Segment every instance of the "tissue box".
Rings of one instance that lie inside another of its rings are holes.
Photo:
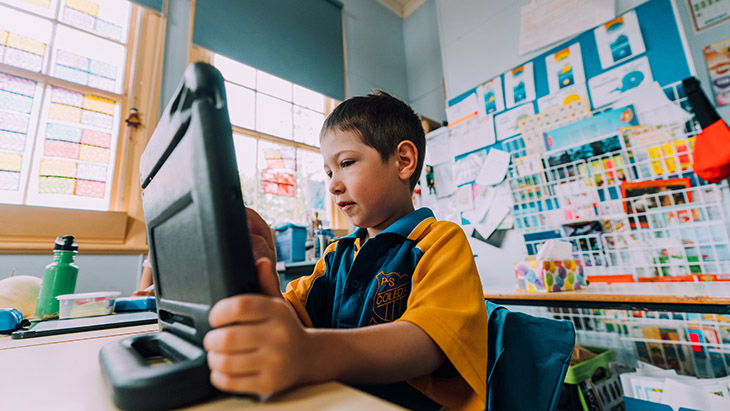
[[[515,263],[514,267],[516,287],[517,291],[538,292],[551,292],[577,290],[587,287],[582,261],[578,260],[563,260],[559,261],[523,261]]]

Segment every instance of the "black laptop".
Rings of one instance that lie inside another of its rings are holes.
[[[100,363],[105,381],[114,402],[119,408],[133,410],[176,408],[205,399],[215,392],[209,381],[209,371],[202,342],[210,326],[208,322],[209,309],[219,300],[233,295],[257,291],[255,269],[229,119],[223,77],[213,66],[195,62],[188,67],[174,97],[165,110],[140,160],[140,181],[159,318],[161,332],[134,336],[108,344],[100,351]]]

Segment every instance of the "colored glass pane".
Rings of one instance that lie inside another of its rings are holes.
[[[70,161],[47,159],[43,159],[40,163],[40,176],[47,176],[69,177],[73,178],[76,177],[76,173],[77,163]]]
[[[89,71],[89,59],[75,54],[61,49],[57,49],[56,64],[65,66],[79,70],[84,71]]]
[[[0,170],[20,172],[22,163],[22,155],[13,153],[0,152]]]
[[[81,141],[81,137],[84,130],[78,127],[66,125],[55,123],[47,123],[46,128],[46,139],[61,140],[76,143]]]
[[[17,94],[2,90],[0,90],[0,107],[19,112],[23,113],[30,114],[33,104],[33,97],[25,96]]]
[[[95,17],[97,16],[99,5],[91,1],[85,0],[67,0],[66,5],[71,8],[85,13]]]
[[[72,68],[60,65],[56,65],[54,71],[54,75],[59,78],[69,81],[84,85],[87,85],[89,80],[89,76],[87,72]]]
[[[79,163],[77,171],[77,178],[85,180],[104,181],[106,180],[107,171],[107,167],[102,165],[93,164],[85,163]]]
[[[19,188],[20,177],[20,173],[18,172],[0,171],[0,190],[8,190],[17,191]]]
[[[114,116],[88,110],[83,110],[81,120],[82,124],[100,128],[108,130],[112,129]]]
[[[79,196],[93,197],[98,198],[103,198],[105,191],[105,183],[103,182],[82,180],[77,180],[75,194]]]
[[[52,177],[40,177],[38,189],[39,193],[56,194],[73,194],[75,186],[75,179]]]
[[[34,95],[35,91],[36,82],[34,81],[18,77],[3,73],[0,73],[0,90],[5,90],[14,93],[32,97]]]
[[[7,46],[13,48],[25,51],[41,56],[43,56],[45,53],[46,44],[42,42],[28,38],[24,36],[11,32],[8,36],[6,43]]]
[[[5,47],[3,58],[3,63],[36,72],[40,72],[42,67],[43,57],[29,52],[9,47]]]
[[[97,18],[95,25],[94,31],[103,36],[114,39],[121,39],[123,27],[117,25]]]
[[[88,80],[88,86],[109,91],[114,91],[116,85],[115,81],[107,78],[98,76],[89,73]]]
[[[95,17],[86,13],[80,11],[69,7],[64,8],[64,12],[62,20],[67,23],[75,27],[84,29],[88,31],[92,31],[94,27],[95,23]]]
[[[50,8],[50,4],[51,0],[24,0],[24,2],[46,9]]]
[[[4,130],[0,130],[0,150],[4,150],[22,153],[25,148],[26,135],[23,133],[17,133]]]
[[[51,103],[50,105],[48,117],[51,119],[72,122],[79,123],[81,120],[81,109],[76,107],[55,103]]]
[[[50,140],[45,140],[44,145],[44,156],[51,157],[59,157],[71,159],[79,159],[80,147],[82,147],[78,144],[64,141]]]
[[[28,130],[28,125],[29,121],[28,117],[24,115],[7,112],[0,112],[0,130],[2,130],[25,134]]]
[[[83,145],[83,143],[80,147],[80,152],[79,159],[83,161],[95,162],[100,163],[109,163],[110,151],[109,149],[102,148],[93,146]]]
[[[83,101],[83,109],[91,110],[111,115],[113,115],[115,110],[116,103],[112,100],[104,98],[91,95],[85,95]]]
[[[85,129],[82,135],[81,142],[84,144],[107,148],[111,148],[111,134],[93,130]]]
[[[116,78],[117,71],[117,67],[113,65],[96,60],[91,59],[89,63],[89,72],[96,75],[112,79]]]
[[[8,35],[9,34],[8,32],[4,30],[0,30],[0,45],[5,45],[7,41]]]
[[[51,102],[76,107],[81,107],[83,103],[83,99],[84,95],[81,93],[62,88],[57,87],[53,87],[51,94]]]
[[[63,9],[61,20],[75,27],[96,33],[101,36],[113,39],[122,42],[126,42],[126,32],[131,8],[129,2],[116,0],[99,0],[95,1],[85,0],[67,0]]]

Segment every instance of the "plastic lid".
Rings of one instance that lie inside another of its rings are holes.
[[[64,251],[78,251],[78,244],[74,240],[74,236],[70,235],[65,236],[60,236],[56,239],[54,247],[54,252],[55,250]]]

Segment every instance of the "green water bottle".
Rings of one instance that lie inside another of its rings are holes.
[[[74,293],[78,274],[78,267],[75,263],[75,258],[78,249],[78,245],[74,240],[74,236],[67,235],[56,239],[54,247],[54,257],[52,263],[46,266],[44,272],[40,291],[37,302],[35,316],[45,319],[57,318],[59,314],[59,301],[55,298],[60,295]]]

